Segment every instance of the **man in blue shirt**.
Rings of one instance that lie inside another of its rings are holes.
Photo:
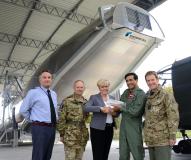
[[[39,78],[40,86],[30,90],[29,91],[24,99],[20,109],[20,113],[27,121],[31,122],[32,139],[33,143],[32,160],[49,160],[51,159],[52,151],[55,139],[56,123],[58,115],[57,108],[57,96],[55,92],[49,89],[52,83],[52,74],[47,70],[43,70],[40,75]]]

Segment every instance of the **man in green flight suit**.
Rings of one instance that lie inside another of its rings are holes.
[[[82,160],[83,155],[87,142],[89,138],[88,130],[85,123],[88,117],[87,113],[83,113],[83,108],[87,100],[82,96],[85,89],[84,83],[82,80],[79,80],[75,81],[73,86],[74,90],[73,94],[64,99],[63,107],[61,111],[61,114],[59,122],[57,126],[57,128],[60,134],[60,139],[64,144],[65,156],[65,160]]]
[[[119,151],[120,155],[120,160],[130,160],[130,152],[135,160],[143,160],[144,158],[144,152],[142,136],[142,116],[144,112],[144,109],[145,95],[144,91],[138,87],[138,76],[134,73],[129,73],[125,75],[125,77],[126,83],[128,87],[121,96],[120,100],[126,103],[125,106],[120,107],[114,106],[114,111],[120,110],[122,114],[121,126],[120,127],[119,147],[120,147]]]

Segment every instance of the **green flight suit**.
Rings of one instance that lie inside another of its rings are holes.
[[[144,158],[144,152],[142,136],[142,116],[144,112],[144,110],[145,94],[143,90],[137,87],[137,88],[133,89],[135,90],[130,92],[130,90],[129,89],[125,90],[121,97],[121,101],[125,102],[127,104],[121,108],[122,117],[120,129],[119,148],[120,146],[120,160],[130,160],[130,152],[132,153],[134,160],[143,160]]]

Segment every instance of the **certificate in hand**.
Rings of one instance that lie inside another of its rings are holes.
[[[111,105],[112,106],[117,106],[121,107],[125,105],[125,103],[124,102],[112,99],[109,99],[107,103]]]

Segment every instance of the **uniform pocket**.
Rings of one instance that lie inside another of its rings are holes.
[[[69,108],[68,106],[67,113],[67,119],[70,120],[74,121],[78,121],[83,119],[83,114],[82,107],[80,106],[73,106]]]
[[[87,128],[82,128],[81,132],[82,136],[81,141],[81,143],[84,147],[86,145],[88,140],[89,140],[89,133]]]
[[[73,125],[67,125],[66,128],[64,136],[64,140],[67,142],[68,141],[79,141],[81,137],[81,133],[79,128]]]

